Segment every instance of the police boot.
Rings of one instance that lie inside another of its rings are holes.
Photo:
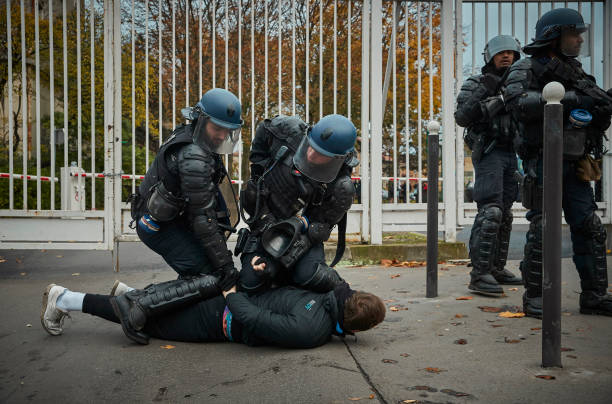
[[[520,285],[523,283],[522,279],[516,276],[508,270],[505,267],[507,260],[513,216],[511,211],[508,210],[503,213],[502,222],[499,231],[497,245],[492,274],[499,284],[508,285]]]
[[[331,268],[324,263],[319,263],[310,279],[300,284],[301,287],[320,293],[329,292],[344,281],[335,269]]]
[[[520,263],[520,268],[526,290],[523,296],[523,312],[528,316],[538,318],[542,318],[542,216],[537,214],[531,221],[529,230],[527,234],[527,240],[524,251],[524,260]]]
[[[123,330],[129,338],[141,344],[148,344],[148,337],[145,342],[138,333],[144,328],[147,318],[159,316],[177,309],[220,294],[217,277],[205,275],[197,278],[186,280],[175,280],[156,285],[150,285],[143,290],[133,290],[123,295],[111,298],[111,303],[116,314],[121,321]]]
[[[495,296],[499,296],[503,294],[503,290],[491,273],[496,248],[496,244],[502,213],[500,208],[495,205],[485,205],[479,211],[473,226],[469,243],[470,251],[470,256],[473,268],[470,274],[470,281],[468,289],[478,293]]]
[[[573,260],[580,275],[582,292],[580,296],[580,312],[584,314],[592,314],[612,316],[612,295],[608,294],[606,290],[608,285],[607,266],[605,251],[605,246],[606,234],[602,224],[597,216],[593,214],[582,228],[586,228],[590,237],[589,243],[590,250],[594,253],[587,255],[574,255]]]

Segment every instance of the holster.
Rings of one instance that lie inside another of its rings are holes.
[[[248,240],[250,235],[250,231],[246,228],[243,228],[238,231],[236,245],[234,251],[234,256],[238,256],[239,255],[243,252]]]
[[[474,140],[472,148],[472,162],[474,163],[478,163],[482,158],[484,154],[485,146],[485,140],[484,136],[480,135],[474,137]]]
[[[537,177],[529,175],[524,175],[522,181],[521,185],[522,193],[522,202],[523,206],[527,209],[542,209],[543,197],[543,186],[538,185],[537,181]]]
[[[582,181],[588,182],[593,181],[600,181],[602,174],[601,165],[600,167],[601,160],[597,160],[590,156],[591,155],[586,155],[581,159],[576,162],[576,174],[578,178]]]
[[[141,197],[138,191],[135,193],[130,195],[127,201],[130,205],[130,214],[132,219],[129,225],[130,228],[132,229],[136,228],[135,223],[138,219],[143,214],[144,202],[144,198]]]

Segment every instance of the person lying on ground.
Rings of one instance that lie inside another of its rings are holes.
[[[167,340],[190,342],[216,342],[231,341],[253,346],[260,345],[274,345],[291,348],[312,348],[326,344],[334,334],[341,337],[370,329],[384,320],[386,308],[380,298],[367,292],[352,290],[346,282],[336,286],[333,291],[322,294],[291,287],[282,287],[251,296],[233,289],[221,292],[216,276],[207,275],[190,281],[183,288],[183,295],[175,294],[176,302],[181,301],[182,307],[176,306],[169,312],[166,304],[160,311],[155,305],[156,297],[177,280],[151,285],[142,290],[132,289],[118,296],[103,295],[74,292],[55,284],[49,284],[43,295],[41,315],[42,326],[51,335],[62,335],[64,318],[70,316],[69,312],[80,311],[121,324],[127,337],[141,344],[148,344],[151,337]]]

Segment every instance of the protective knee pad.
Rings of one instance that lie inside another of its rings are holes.
[[[578,230],[587,240],[587,247],[583,254],[575,254],[573,259],[579,273],[583,290],[602,290],[604,293],[608,284],[606,255],[606,231],[600,219],[594,211],[590,213]]]
[[[313,274],[307,281],[300,283],[300,286],[318,293],[328,292],[334,289],[334,287],[338,285],[344,281],[335,269],[331,268],[324,263],[318,263]]]
[[[474,268],[480,272],[489,272],[492,267],[496,249],[497,239],[502,218],[502,211],[500,207],[496,205],[485,205],[480,209],[476,218],[470,239],[470,256]]]
[[[504,210],[498,235],[497,246],[494,265],[497,269],[503,269],[506,265],[509,247],[510,236],[512,227],[513,215],[510,210]]]
[[[524,250],[524,259],[521,263],[521,271],[523,275],[525,286],[530,297],[541,296],[542,282],[542,214],[532,217],[527,236],[527,241]]]

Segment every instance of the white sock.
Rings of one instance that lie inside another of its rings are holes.
[[[58,297],[56,304],[57,308],[66,311],[82,311],[83,305],[83,301],[86,293],[74,292],[67,289]]]

